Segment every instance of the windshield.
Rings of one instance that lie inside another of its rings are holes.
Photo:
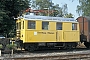
[[[16,29],[21,29],[21,22],[17,22],[19,23],[16,23]]]

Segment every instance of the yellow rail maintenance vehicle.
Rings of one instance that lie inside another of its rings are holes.
[[[71,48],[76,47],[78,42],[80,42],[80,36],[79,27],[79,23],[75,20],[72,18],[66,18],[58,17],[42,16],[28,15],[24,15],[24,16],[18,18],[16,22],[17,26],[17,36],[18,40],[17,40],[19,43],[20,47],[23,47],[25,50],[32,51],[39,49],[37,48],[41,46],[52,47],[67,48]]]

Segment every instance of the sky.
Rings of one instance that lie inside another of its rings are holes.
[[[72,3],[72,0],[53,0],[51,1],[55,4],[59,4],[59,6],[61,6],[65,4],[67,4],[68,9],[68,13],[72,13],[74,15],[74,19],[76,19],[78,17],[78,13],[76,13],[77,5],[79,5],[79,4],[78,0],[74,0]]]

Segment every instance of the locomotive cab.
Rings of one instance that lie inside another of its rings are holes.
[[[20,18],[16,21],[17,25],[17,36],[18,40],[17,41],[20,47],[23,47],[25,50],[32,51],[39,49],[37,48],[41,46],[50,47],[55,48],[53,47],[66,48],[71,48],[76,47],[78,42],[80,42],[79,35],[80,35],[79,32],[79,23],[75,20],[72,18],[68,18],[56,17],[42,16],[28,15],[24,15],[24,16]]]

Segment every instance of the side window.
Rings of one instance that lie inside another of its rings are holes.
[[[46,22],[42,21],[42,29],[44,30],[48,30],[49,26],[48,28],[49,22]]]
[[[36,24],[35,21],[28,21],[28,29],[35,29]]]
[[[56,24],[56,30],[62,30],[62,23],[58,22]]]
[[[72,23],[72,30],[77,30],[77,23]]]
[[[23,23],[23,27],[22,27],[24,30],[24,20]]]
[[[19,22],[19,29],[21,29],[21,22]]]

